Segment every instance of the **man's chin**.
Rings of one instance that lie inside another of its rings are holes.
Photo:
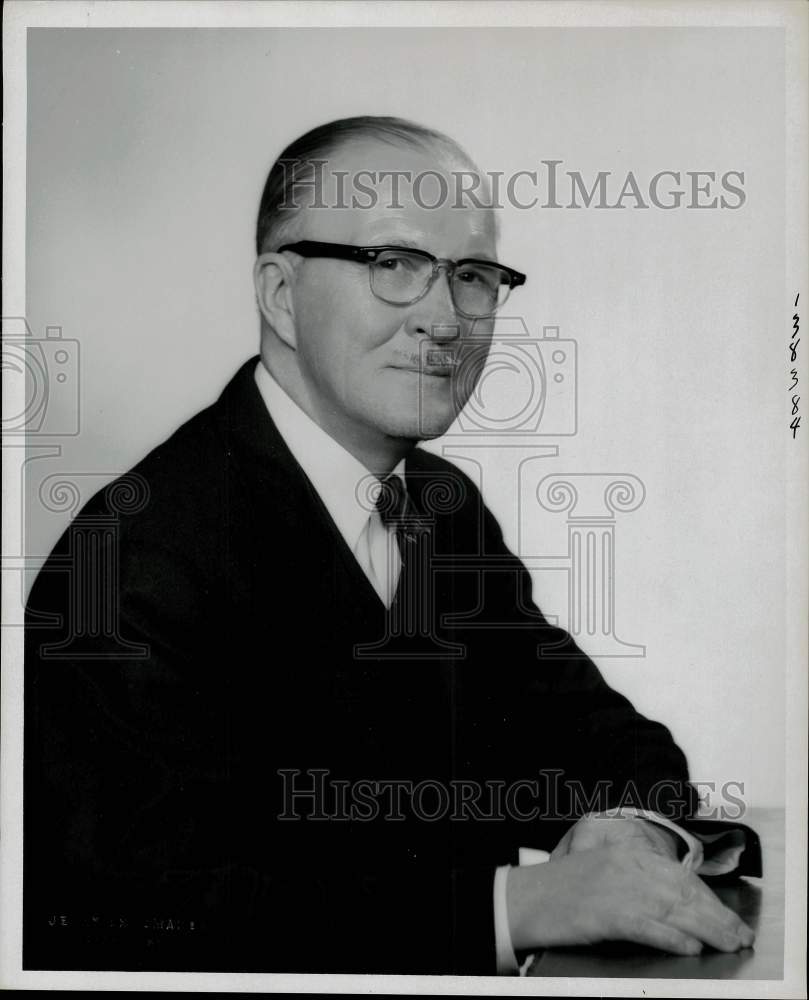
[[[412,423],[415,436],[420,440],[428,440],[437,438],[445,434],[454,421],[457,415],[454,407],[448,402],[443,405],[422,406]]]
[[[422,393],[411,391],[405,393],[392,391],[384,400],[378,399],[380,404],[377,410],[377,426],[390,436],[414,441],[434,439],[445,434],[457,416],[455,401],[448,386],[440,392]]]
[[[444,435],[452,424],[451,420],[434,425],[427,425],[420,428],[417,437],[418,440],[432,440],[440,437]]]
[[[390,436],[413,441],[430,440],[440,437],[445,434],[455,419],[455,413],[442,414],[433,413],[425,414],[418,414],[413,418],[406,420],[392,420],[388,422],[387,432]]]

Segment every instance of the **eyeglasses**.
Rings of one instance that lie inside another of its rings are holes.
[[[525,284],[526,276],[515,270],[488,260],[466,258],[456,261],[438,258],[426,251],[389,245],[364,247],[313,241],[302,241],[281,246],[278,252],[291,251],[308,258],[317,257],[330,258],[368,264],[371,291],[379,299],[392,305],[409,305],[418,301],[428,293],[442,269],[446,271],[453,304],[457,312],[466,318],[479,319],[493,316],[507,299],[512,288]]]

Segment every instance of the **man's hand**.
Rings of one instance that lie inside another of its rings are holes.
[[[649,851],[676,860],[679,848],[684,842],[672,832],[658,824],[638,818],[610,817],[591,815],[582,818],[564,834],[550,856],[555,859],[575,852],[613,845],[624,845],[629,849]]]
[[[590,944],[608,940],[632,941],[681,955],[696,955],[705,944],[727,953],[752,945],[754,932],[718,900],[698,877],[674,860],[652,851],[635,849],[631,843],[617,843],[554,857],[545,864],[513,868],[508,872],[507,891],[508,923],[515,950],[566,945]]]

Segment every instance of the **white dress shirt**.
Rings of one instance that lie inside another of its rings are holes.
[[[401,567],[401,560],[393,529],[387,529],[373,505],[377,493],[375,478],[362,464],[303,411],[280,386],[260,361],[255,369],[255,380],[269,413],[285,442],[322,500],[338,529],[385,606],[390,607],[395,594]],[[392,471],[404,480],[404,459]]]
[[[344,539],[385,606],[390,608],[402,566],[394,531],[385,526],[373,505],[375,498],[373,476],[363,465],[303,411],[280,386],[260,360],[255,371],[255,381],[271,417],[293,456],[310,480]],[[520,971],[512,944],[507,920],[506,881],[510,865],[503,865],[496,870],[493,889],[495,940],[498,974],[514,974],[527,968],[528,960]],[[688,850],[681,863],[696,871],[705,870],[702,845],[699,840],[667,819],[651,812],[624,808],[620,814],[659,823],[685,839]],[[521,848],[519,858],[520,865],[540,863],[550,859],[547,852]],[[743,847],[738,847],[732,854],[731,860],[722,862],[721,871],[733,870]],[[392,471],[404,479],[404,459]]]

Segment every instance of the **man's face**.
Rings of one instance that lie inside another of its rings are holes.
[[[303,380],[310,413],[339,440],[368,441],[379,435],[413,440],[435,437],[446,431],[473,389],[494,323],[487,320],[472,321],[456,313],[443,270],[426,295],[412,305],[393,305],[376,298],[370,288],[368,263],[308,257],[298,263],[293,289],[297,364]],[[423,249],[440,258],[474,257],[496,260],[494,213],[474,206],[454,207],[455,192],[450,179],[448,197],[436,208],[422,208],[414,198],[412,184],[401,181],[398,199],[392,197],[390,180],[377,187],[377,203],[371,208],[302,208],[287,241],[312,240],[361,246],[402,245]],[[437,156],[370,141],[347,146],[332,156],[326,168],[326,203],[332,190],[328,171],[347,171],[348,204],[354,191],[350,179],[359,171],[409,170],[412,175],[440,169]],[[438,185],[434,177],[414,192],[424,205],[438,201]],[[469,168],[458,163],[444,166],[443,171]]]

